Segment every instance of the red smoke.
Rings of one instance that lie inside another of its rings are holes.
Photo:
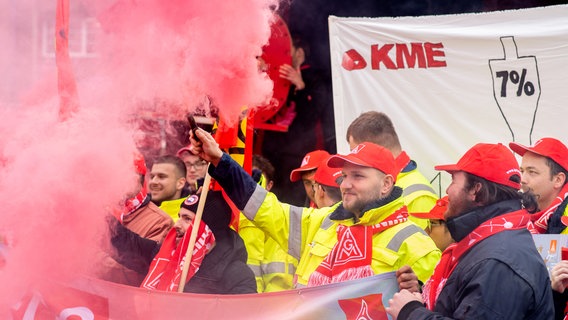
[[[243,106],[263,105],[271,94],[272,83],[265,75],[258,72],[256,59],[269,36],[272,0],[250,0],[230,1],[220,0],[72,1],[70,21],[70,51],[74,50],[73,39],[85,25],[99,25],[92,36],[96,39],[86,51],[95,55],[81,58],[71,54],[79,98],[79,111],[64,123],[58,120],[59,101],[57,96],[55,60],[49,56],[49,40],[42,42],[43,31],[55,23],[55,1],[0,0],[0,7],[10,18],[0,20],[0,39],[4,48],[0,54],[0,65],[3,75],[0,85],[0,149],[0,233],[10,239],[6,265],[1,269],[0,318],[33,285],[49,280],[67,281],[96,267],[94,258],[106,230],[105,217],[109,210],[137,181],[131,164],[135,148],[135,130],[127,123],[141,104],[162,100],[159,113],[180,119],[208,95],[215,101],[223,118],[234,121]],[[91,17],[91,24],[83,23],[85,17]]]

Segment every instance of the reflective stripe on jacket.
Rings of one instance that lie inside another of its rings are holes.
[[[411,162],[405,169],[398,174],[395,185],[403,189],[403,194],[404,202],[407,207],[409,214],[409,219],[417,224],[423,229],[427,228],[428,223],[427,219],[422,219],[412,216],[412,213],[421,213],[428,212],[435,206],[438,196],[426,177],[419,172],[414,162]],[[405,171],[412,164],[412,170]]]

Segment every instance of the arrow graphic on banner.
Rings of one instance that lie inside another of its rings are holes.
[[[514,37],[510,36],[505,36],[500,38],[504,54],[504,58],[500,59],[489,59],[489,65],[492,77],[494,97],[500,112],[504,119],[511,133],[513,141],[517,141],[525,143],[532,144],[532,134],[536,118],[541,91],[537,62],[535,55],[518,57],[518,49]],[[509,119],[516,118],[526,119],[527,123],[513,124]],[[517,114],[517,118],[512,116]]]

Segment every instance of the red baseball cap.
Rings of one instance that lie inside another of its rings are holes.
[[[316,150],[306,154],[301,163],[300,167],[291,171],[290,178],[291,182],[295,182],[301,180],[301,175],[307,171],[310,171],[318,168],[322,161],[328,157],[329,157],[329,153],[324,150]]]
[[[435,170],[442,171],[446,171],[450,173],[458,171],[464,171],[493,182],[514,188],[520,190],[520,179],[521,175],[518,163],[515,157],[511,151],[501,143],[496,144],[478,143],[467,151],[459,160],[456,164],[441,165],[435,166]],[[518,176],[519,183],[512,180],[514,175]]]
[[[532,147],[528,147],[514,142],[509,143],[509,147],[516,153],[522,156],[528,151],[542,156],[550,158],[557,163],[566,170],[568,170],[568,148],[560,141],[556,139],[548,137],[546,137],[537,141]]]
[[[340,182],[339,184],[338,180],[342,177],[342,168],[333,168],[328,166],[327,162],[331,156],[329,156],[322,161],[320,165],[317,169],[314,178],[317,183],[323,185],[333,187],[339,187]]]
[[[390,150],[370,142],[364,142],[353,148],[348,155],[335,155],[331,156],[327,163],[331,168],[342,168],[346,162],[348,162],[359,166],[375,168],[384,173],[392,176],[395,182],[398,172],[396,162],[394,157]]]
[[[184,147],[183,147],[178,150],[176,154],[177,157],[181,157],[181,156],[183,152],[187,152],[193,155],[192,151],[190,150],[189,145]]]
[[[445,220],[444,213],[446,212],[448,204],[448,197],[447,195],[437,200],[436,204],[434,206],[429,212],[411,213],[410,214],[415,217],[423,219],[430,219]]]

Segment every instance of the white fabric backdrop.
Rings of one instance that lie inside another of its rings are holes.
[[[469,148],[479,142],[501,142],[507,145],[511,141],[529,144],[544,136],[553,136],[568,144],[568,130],[566,126],[568,91],[568,5],[476,14],[389,18],[342,18],[330,16],[329,20],[334,102],[338,153],[348,153],[348,145],[344,138],[347,127],[362,112],[373,110],[385,112],[393,121],[403,148],[418,163],[421,170],[431,180],[436,178],[437,173],[432,167],[437,164],[454,163]],[[434,185],[444,193],[450,176],[442,173],[442,181],[436,179]],[[404,59],[404,49],[415,57]],[[355,51],[360,54],[359,59],[350,59]],[[397,62],[397,51],[402,60]]]

